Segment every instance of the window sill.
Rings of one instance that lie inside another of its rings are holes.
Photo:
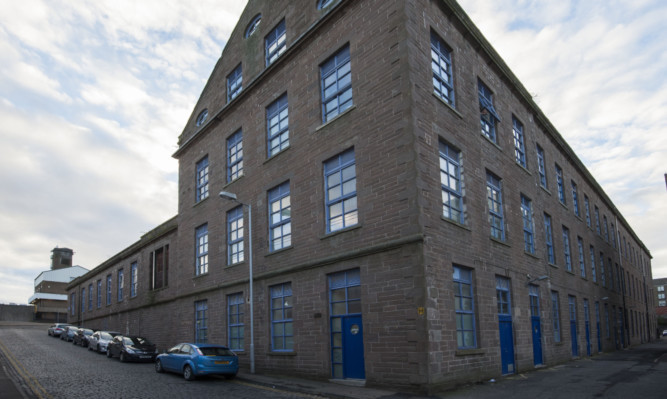
[[[292,357],[297,356],[297,353],[293,351],[270,351],[266,353],[268,356],[287,357]]]
[[[455,226],[463,229],[469,231],[471,231],[471,229],[467,226],[466,225],[455,221],[451,219],[445,217],[441,215],[440,218],[444,221]]]
[[[564,209],[569,210],[568,206],[564,203],[560,201],[559,202],[559,203]]]
[[[203,278],[209,275],[209,273],[207,272],[205,273],[201,273],[203,274],[196,275],[192,277],[193,281],[195,279]]]
[[[363,226],[360,224],[358,224],[353,226],[327,233],[320,237],[321,240],[324,239],[332,237],[337,235],[340,234],[361,228]]]
[[[223,187],[224,188],[225,188],[239,181],[244,178],[245,175],[244,174],[235,179],[226,183]]]
[[[271,251],[264,255],[266,257],[279,254],[290,250],[294,248],[291,244],[290,246],[282,248],[278,250]]]
[[[454,106],[449,103],[433,92],[432,91],[432,95],[443,104],[458,117],[461,119],[464,119],[462,115],[454,108]]]
[[[480,131],[480,136],[481,136],[489,143],[495,147],[500,151],[502,152],[502,147],[491,139],[481,132]]]
[[[263,163],[264,164],[268,163],[269,162],[277,157],[287,151],[292,147],[288,145],[285,149],[281,150],[278,152],[268,157],[267,158]]]
[[[518,162],[515,162],[516,165],[526,173],[530,176],[532,176],[532,173],[528,170],[526,166],[523,165]]]
[[[339,119],[356,109],[356,105],[353,104],[352,106],[341,113],[337,115],[332,119],[327,121],[315,129],[316,132],[326,128],[326,127],[335,122]]]
[[[501,240],[498,239],[494,237],[490,237],[490,240],[493,242],[497,243],[506,247],[511,248],[511,245],[505,241]]]
[[[560,267],[556,264],[552,263],[548,263],[548,265],[554,268],[558,268],[557,269]]]
[[[524,250],[524,254],[537,260],[540,260],[541,258],[533,253],[529,252]]]
[[[455,355],[456,356],[458,357],[465,356],[485,355],[485,350],[481,349],[459,349],[461,350],[456,350]]]
[[[571,274],[569,275],[575,276],[575,273],[574,272],[570,270],[566,270],[566,273]]]
[[[241,261],[236,263],[230,264],[225,265],[225,268],[231,268],[243,265],[246,263],[246,260]]]
[[[552,194],[548,188],[544,186],[543,187],[540,183],[540,188],[544,191],[551,196]]]

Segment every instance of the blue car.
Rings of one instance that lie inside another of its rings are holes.
[[[204,344],[182,343],[171,348],[165,353],[158,355],[155,362],[155,370],[159,373],[166,371],[178,373],[182,373],[186,380],[191,381],[199,376],[210,375],[222,375],[230,379],[235,377],[238,372],[239,366],[237,355],[227,347],[213,344]]]

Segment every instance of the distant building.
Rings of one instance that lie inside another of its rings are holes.
[[[29,303],[34,305],[34,319],[37,321],[44,321],[65,322],[67,319],[68,302],[67,304],[67,285],[76,278],[88,272],[88,270],[80,266],[72,266],[73,250],[66,248],[55,248],[52,250],[51,263],[51,269],[40,273],[35,279],[34,285],[35,287],[34,294],[29,298]]]

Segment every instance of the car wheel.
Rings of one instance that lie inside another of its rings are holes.
[[[126,360],[127,360],[125,355],[122,351],[119,356],[120,363],[121,362],[126,362]]]
[[[112,355],[109,349],[110,348],[107,348],[106,355],[108,358],[112,358]]]
[[[162,373],[164,372],[164,368],[163,370],[161,362],[158,358],[155,363],[155,371],[158,373]]]
[[[183,372],[184,379],[188,381],[191,381],[195,379],[195,377],[191,367],[188,365],[186,365]]]

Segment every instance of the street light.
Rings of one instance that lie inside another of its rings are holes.
[[[252,244],[252,226],[251,205],[240,202],[237,198],[236,194],[230,192],[222,191],[219,194],[220,198],[237,202],[243,206],[247,206],[248,210],[248,230],[249,246],[248,250],[249,256],[249,295],[250,317],[250,371],[253,375],[255,372],[254,339],[254,317],[253,294],[253,267]]]

